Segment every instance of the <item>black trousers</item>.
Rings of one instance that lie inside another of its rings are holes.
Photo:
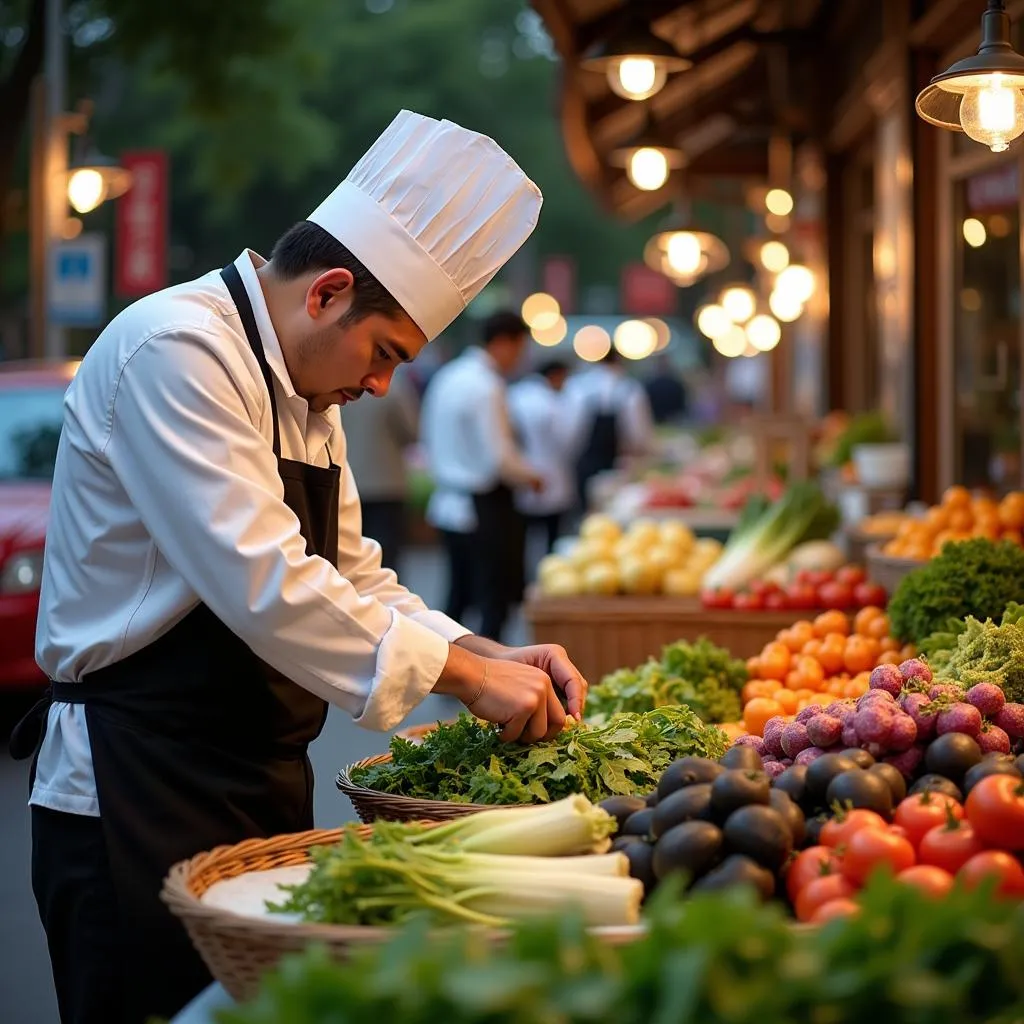
[[[361,503],[362,511],[363,535],[380,543],[382,550],[382,565],[397,572],[399,567],[398,563],[405,544],[406,534],[406,513],[404,500],[368,500]]]
[[[124,1020],[122,971],[125,959],[120,936],[118,910],[100,818],[31,807],[33,848],[32,859],[32,885],[47,940],[59,1011],[62,1024],[120,1024]]]
[[[442,531],[441,535],[449,566],[449,585],[445,613],[457,621],[462,621],[467,611],[476,605],[476,589],[474,553],[475,547],[473,534]]]
[[[545,552],[550,554],[560,534],[563,513],[553,513],[544,515],[532,515],[527,517],[530,533],[543,531],[546,543]]]

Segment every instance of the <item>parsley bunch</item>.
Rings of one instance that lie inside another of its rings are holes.
[[[391,760],[352,771],[352,782],[386,793],[422,799],[482,804],[510,804],[553,801],[578,792],[596,803],[614,794],[638,794],[654,789],[663,770],[675,759],[689,754],[717,759],[728,747],[728,738],[719,730],[704,724],[692,710],[683,706],[667,706],[642,714],[615,714],[605,725],[572,725],[553,740],[528,746],[501,743],[497,727],[479,722],[464,712],[455,723],[441,723],[418,745],[397,737],[391,741]]]

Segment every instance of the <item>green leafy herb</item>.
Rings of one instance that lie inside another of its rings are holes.
[[[1014,702],[1024,702],[1024,607],[1015,603],[1009,605],[998,625],[991,618],[984,621],[968,616],[954,646],[945,659],[939,674],[944,678],[952,679],[968,687],[978,682],[994,682],[1004,689],[1007,700]]]
[[[728,738],[719,730],[705,724],[687,707],[672,705],[641,714],[618,714],[601,726],[573,725],[553,740],[528,746],[500,742],[499,728],[479,722],[464,712],[455,723],[441,723],[417,745],[396,737],[391,741],[391,760],[353,770],[352,782],[387,793],[425,799],[484,804],[510,804],[554,801],[578,792],[596,803],[612,794],[634,794],[653,790],[663,769],[675,758],[690,754],[718,758],[728,747]]]

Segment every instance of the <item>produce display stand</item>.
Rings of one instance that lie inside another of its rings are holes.
[[[574,662],[588,680],[594,685],[605,675],[621,668],[639,665],[659,653],[663,646],[679,640],[691,641],[703,636],[742,659],[755,656],[781,631],[798,619],[811,614],[791,610],[767,611],[710,610],[703,607],[698,599],[666,596],[585,596],[561,598],[543,596],[535,588],[529,592],[523,610],[535,643],[559,643],[568,650]]]
[[[892,595],[902,580],[911,572],[928,563],[912,559],[883,555],[881,546],[876,541],[875,545],[868,548],[866,554],[866,559],[869,577],[875,582],[881,585]]]

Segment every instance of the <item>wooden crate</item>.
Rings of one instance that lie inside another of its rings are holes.
[[[663,646],[678,640],[695,640],[702,635],[742,659],[754,656],[783,629],[809,614],[796,611],[770,611],[752,612],[704,609],[698,599],[657,596],[630,596],[554,598],[540,596],[534,590],[524,604],[524,615],[536,643],[561,643],[589,682],[596,683],[605,675],[620,668],[638,666],[652,656],[658,657]]]

